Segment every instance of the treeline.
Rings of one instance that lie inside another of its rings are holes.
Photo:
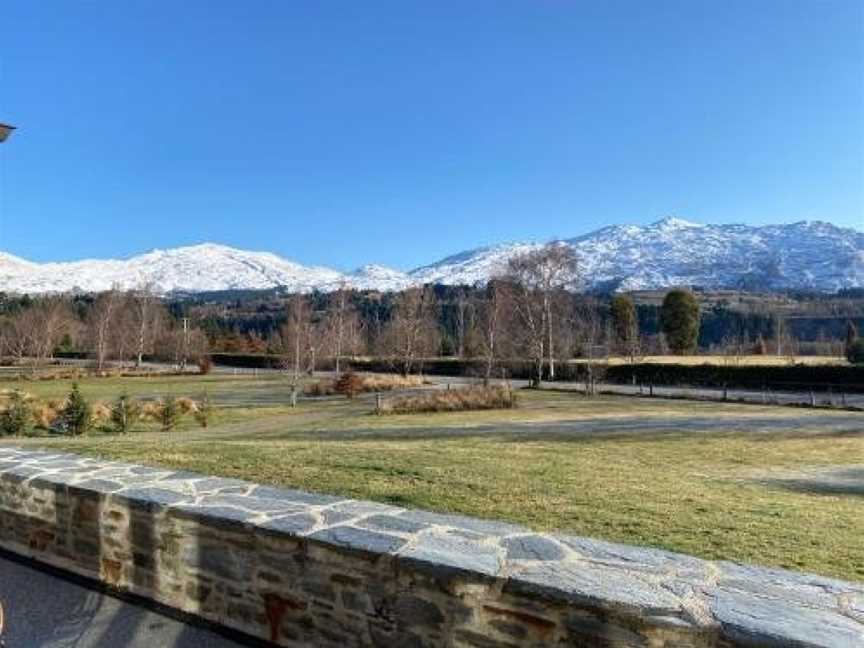
[[[171,362],[183,369],[190,363],[209,366],[209,348],[206,334],[187,320],[175,318],[160,298],[149,289],[129,291],[112,290],[94,295],[55,295],[36,297],[22,297],[0,296],[0,356],[7,362],[37,366],[47,362],[59,354],[84,356],[92,359],[96,370],[103,370],[109,361],[120,361],[140,366],[145,358]]]

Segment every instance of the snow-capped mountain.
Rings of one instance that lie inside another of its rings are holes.
[[[840,288],[864,287],[864,233],[819,221],[767,226],[727,225],[704,225],[669,217],[646,226],[626,225],[609,226],[585,235],[563,241],[575,248],[583,277],[588,286],[624,290],[636,290],[688,285],[715,289],[738,287],[762,290],[788,288],[834,291]],[[507,260],[514,254],[538,247],[537,243],[492,246],[461,253],[413,271],[410,277],[426,282],[469,284],[485,280],[506,268]]]
[[[698,224],[675,218],[666,218],[646,226],[614,225],[563,242],[575,248],[587,286],[627,290],[660,288],[677,285],[695,285],[710,288],[739,287],[757,289],[797,288],[826,291],[864,286],[864,232],[817,221],[764,226]],[[475,284],[505,271],[509,257],[538,247],[540,243],[514,243],[476,249],[456,254],[406,273],[379,265],[366,265],[348,274],[326,267],[304,266],[266,252],[248,252],[221,245],[208,244],[154,251],[124,260],[94,260],[37,264],[0,252],[0,291],[30,293],[105,290],[115,286],[126,289],[149,286],[162,293],[283,287],[290,291],[331,290],[343,285],[362,289],[393,290],[424,283]]]
[[[217,244],[202,244],[166,250],[156,250],[124,260],[86,260],[71,262],[34,264],[6,255],[0,256],[0,290],[28,293],[63,292],[77,291],[90,292],[107,290],[114,286],[123,289],[139,288],[147,286],[160,293],[179,291],[197,292],[236,289],[264,289],[283,285],[292,290],[309,290],[338,283],[343,275],[337,271],[325,268],[304,266],[284,259],[272,253],[243,251]]]

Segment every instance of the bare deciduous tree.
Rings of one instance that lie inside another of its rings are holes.
[[[566,289],[576,287],[579,279],[578,262],[572,247],[563,243],[554,242],[537,249],[515,255],[509,261],[505,277],[513,285],[514,308],[524,328],[528,355],[535,364],[536,374],[533,383],[538,387],[543,379],[543,364],[548,362],[548,374],[551,381],[555,379],[555,301]]]
[[[304,365],[310,358],[311,320],[311,314],[308,302],[304,295],[297,293],[290,297],[287,307],[287,319],[281,330],[283,356],[282,367],[288,374],[292,391],[292,406],[296,405],[296,397]]]
[[[113,289],[99,295],[93,304],[87,318],[87,329],[93,355],[95,359],[97,370],[102,371],[112,351],[112,335],[118,308],[120,304],[121,294],[117,290]]]
[[[488,283],[482,298],[478,300],[474,309],[476,313],[475,324],[472,339],[476,341],[477,352],[483,360],[484,372],[484,384],[488,385],[496,364],[502,358],[506,348],[507,338],[505,334],[511,313],[511,303],[506,285],[499,281],[492,280]]]
[[[418,367],[422,358],[437,352],[440,347],[440,335],[437,322],[437,303],[433,289],[428,286],[420,288],[408,288],[396,297],[392,315],[383,332],[384,346],[388,354],[395,362],[403,375],[408,375]]]
[[[162,307],[151,286],[147,285],[138,290],[131,292],[130,297],[131,307],[135,332],[135,365],[139,368],[142,364],[144,355],[151,351],[153,340],[158,336],[158,324],[162,316]]]

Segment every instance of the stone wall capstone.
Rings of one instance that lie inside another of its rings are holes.
[[[283,646],[490,647],[554,646],[699,647],[757,646],[838,647],[864,646],[864,585],[801,573],[704,560],[680,554],[558,534],[540,534],[512,524],[415,510],[192,473],[82,457],[70,454],[0,447],[0,547]]]

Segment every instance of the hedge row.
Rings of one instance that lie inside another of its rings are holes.
[[[827,391],[864,392],[864,366],[803,365],[751,366],[693,365],[644,363],[609,367],[606,371],[606,381],[617,383],[637,383],[670,386],[691,386],[695,387],[761,389],[799,391]]]
[[[830,390],[864,393],[864,366],[797,365],[756,366],[696,365],[640,363],[632,365],[619,365],[608,367],[602,364],[595,364],[592,371],[596,379],[619,384],[641,383],[662,386],[687,386],[717,388],[735,388],[785,390],[825,391]],[[427,375],[454,376],[483,376],[484,370],[482,363],[451,358],[425,359],[419,368]],[[235,354],[215,353],[211,356],[216,364],[228,366],[254,368],[278,368],[283,360],[280,356],[255,354]],[[514,379],[529,379],[533,374],[533,365],[527,361],[510,361],[496,365],[494,377],[504,376]],[[589,368],[583,363],[559,363],[556,367],[556,381],[584,381]],[[379,372],[392,372],[397,370],[397,364],[386,359],[351,360],[350,365],[356,371]],[[322,363],[318,369],[333,369],[328,363]]]

